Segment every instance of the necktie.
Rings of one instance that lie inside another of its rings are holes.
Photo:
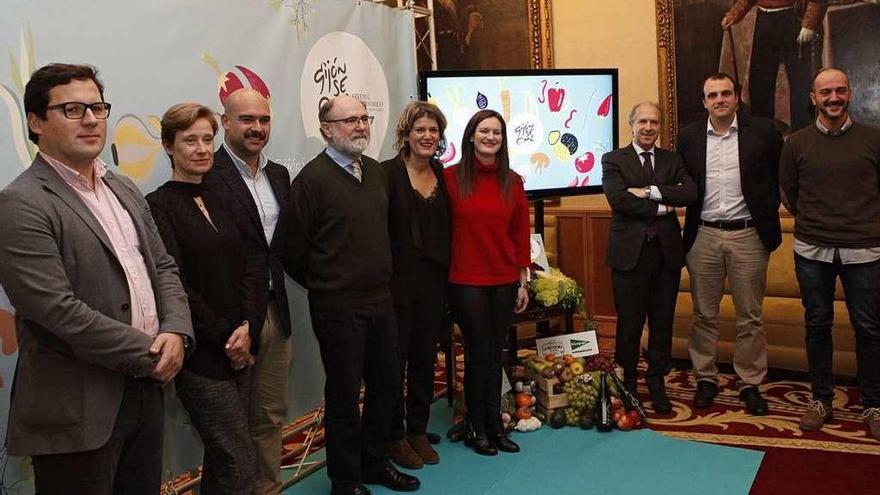
[[[359,182],[362,181],[362,171],[360,163],[357,159],[350,164],[351,173]]]
[[[647,185],[652,185],[654,177],[654,173],[652,161],[652,154],[649,152],[642,152],[641,155],[644,159],[643,166]]]
[[[652,185],[654,181],[654,177],[652,159],[651,160],[652,154],[649,152],[642,152],[641,155],[644,159],[643,165],[646,183],[648,185]],[[649,220],[646,231],[647,240],[653,240],[657,235],[656,229],[654,225],[655,217]]]

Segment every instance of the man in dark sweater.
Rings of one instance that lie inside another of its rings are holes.
[[[847,75],[841,70],[830,68],[817,73],[809,97],[819,113],[815,124],[792,135],[783,148],[780,163],[780,182],[786,208],[795,216],[795,268],[805,310],[806,347],[814,400],[799,422],[802,430],[817,430],[832,416],[833,383],[832,364],[832,328],[836,277],[840,277],[845,292],[847,309],[855,332],[859,382],[862,390],[863,415],[871,435],[880,440],[880,130],[860,125],[849,118],[848,107],[851,94]]]
[[[318,111],[322,134],[329,146],[304,167],[291,185],[289,233],[285,256],[285,268],[292,278],[308,289],[312,326],[319,343],[325,373],[326,435],[327,465],[333,494],[370,494],[362,483],[380,484],[397,491],[414,491],[421,485],[417,478],[401,473],[390,464],[385,447],[389,441],[394,394],[399,384],[397,332],[390,288],[392,265],[387,220],[388,201],[384,174],[376,161],[361,154],[369,144],[371,117],[359,100],[345,94],[330,100]],[[357,412],[361,380],[366,386],[362,416]]]

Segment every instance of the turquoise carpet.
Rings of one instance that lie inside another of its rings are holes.
[[[418,476],[423,483],[417,494],[488,495],[549,494],[618,495],[747,495],[761,462],[763,452],[667,438],[649,430],[602,433],[569,427],[553,431],[546,426],[536,432],[512,434],[511,438],[520,444],[522,451],[518,454],[500,454],[495,457],[478,456],[461,444],[452,444],[445,441],[436,447],[441,458],[441,464],[409,472]],[[285,495],[329,494],[330,488],[325,468],[284,491]],[[447,408],[444,401],[437,401],[432,408],[431,430],[445,433],[450,421],[451,409]],[[397,493],[380,486],[369,486],[375,494]]]

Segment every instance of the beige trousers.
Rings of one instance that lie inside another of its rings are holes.
[[[260,336],[260,347],[252,369],[250,431],[256,450],[256,477],[254,488],[254,495],[279,494],[281,486],[280,468],[282,445],[282,431],[288,408],[288,380],[292,354],[291,340],[284,335],[278,320],[278,308],[274,302],[270,302],[267,311],[266,320]]]
[[[754,227],[731,232],[700,225],[694,245],[685,257],[691,281],[691,292],[694,314],[689,340],[689,351],[697,380],[717,381],[716,355],[718,338],[718,315],[726,278],[734,304],[736,316],[736,339],[734,355],[734,368],[740,380],[740,386],[758,385],[764,380],[767,370],[766,336],[763,327],[762,306],[765,289],[769,253],[761,242]]]

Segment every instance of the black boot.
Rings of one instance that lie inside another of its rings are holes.
[[[465,445],[472,448],[477,454],[488,456],[495,456],[498,452],[496,448],[484,432],[476,432],[470,424],[468,432],[464,439]]]
[[[649,377],[647,380],[648,389],[654,411],[658,414],[668,414],[672,411],[672,407],[665,390],[665,381],[663,376],[657,377]]]
[[[508,438],[506,434],[502,433],[498,433],[491,436],[491,440],[494,445],[499,451],[511,453],[516,453],[520,451],[520,447],[514,442]]]

